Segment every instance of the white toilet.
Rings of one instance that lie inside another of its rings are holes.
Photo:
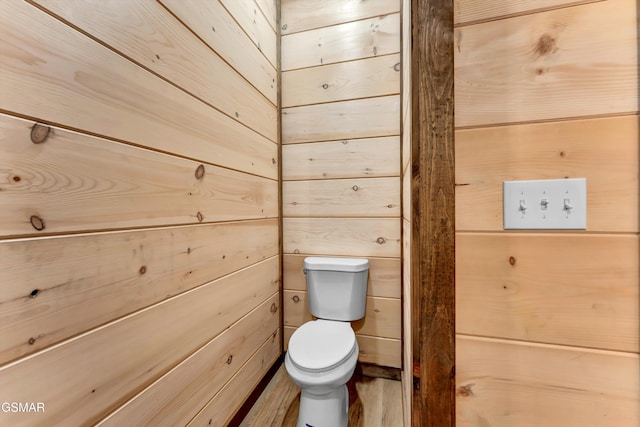
[[[296,330],[290,339],[285,360],[285,367],[292,380],[301,388],[300,406],[297,427],[347,427],[349,398],[346,384],[354,372],[359,352],[358,345],[350,322],[364,317],[365,310],[369,263],[367,259],[315,257],[308,257],[304,261],[310,311],[318,319],[306,323]]]

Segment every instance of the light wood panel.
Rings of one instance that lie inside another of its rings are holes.
[[[98,424],[102,426],[121,426],[126,425],[147,426],[165,426],[169,427],[187,424],[193,417],[227,382],[254,354],[267,340],[270,346],[274,345],[273,341],[278,337],[280,313],[279,307],[279,297],[277,293],[186,359],[169,372]],[[238,402],[227,401],[230,407]],[[225,399],[223,394],[213,399]]]
[[[639,154],[638,147],[638,115],[629,116],[463,130],[456,132],[456,205],[456,220],[459,230],[502,230],[502,182],[507,180],[587,177],[587,227],[591,231],[637,232],[640,228],[638,169]]]
[[[278,43],[276,33],[269,23],[267,19],[261,12],[257,4],[252,0],[219,0],[240,26],[271,64],[274,69],[277,69],[277,51]]]
[[[358,361],[364,363],[369,363],[382,366],[397,368],[401,368],[401,341],[398,339],[375,337],[355,333],[359,348],[359,354]],[[288,343],[291,336],[298,327],[284,326],[284,348],[287,349]]]
[[[236,23],[219,1],[209,1],[205,2],[195,1],[186,2],[181,0],[158,0],[227,62],[250,82],[275,105],[277,105],[277,71],[262,54],[247,35],[242,27]]]
[[[401,326],[400,300],[396,299],[375,297],[367,297],[366,308],[366,312],[364,318],[352,323],[353,328],[357,334],[379,337],[392,338],[399,339]],[[308,321],[312,320],[312,316],[309,310],[306,291],[292,291],[284,290],[283,295],[284,326],[299,326]]]
[[[326,102],[331,102],[358,98],[396,94],[399,92],[400,78],[400,54],[390,55],[290,71],[282,73],[282,106],[286,107]]]
[[[410,108],[411,104],[411,94],[402,93],[402,114],[403,120],[401,124],[402,132],[401,136],[402,170],[403,176],[409,176],[410,174],[408,169],[411,164],[411,133],[410,131],[412,123],[412,117],[410,109],[408,111],[404,108]]]
[[[413,284],[411,280],[411,246],[412,242],[411,227],[412,213],[411,205],[412,195],[411,190],[412,174],[410,167],[412,163],[411,153],[412,105],[412,78],[411,57],[412,43],[411,0],[401,0],[401,32],[402,52],[401,57],[402,63],[401,92],[401,166],[402,226],[402,283],[402,344],[401,359],[402,364],[401,379],[402,383],[403,427],[411,427],[413,383],[414,378],[413,365],[413,346],[412,339],[413,331],[412,298]]]
[[[369,274],[367,291],[367,295],[377,297],[400,298],[401,294],[400,259],[396,258],[378,258],[368,257],[369,263]],[[283,258],[283,281],[284,289],[304,291],[307,289],[306,282],[306,277],[303,272],[303,265],[304,259],[308,255],[300,255],[286,254]]]
[[[298,0],[282,2],[282,80],[283,108],[282,112],[283,246],[286,259],[284,285],[286,289],[306,290],[306,286],[301,267],[305,255],[364,257],[371,259],[371,285],[368,293],[376,298],[392,296],[399,307],[393,312],[398,335],[401,315],[399,306],[400,284],[400,95],[400,23],[398,2],[364,2],[340,1],[312,2]],[[390,339],[372,329],[366,339],[374,347],[360,357],[373,363],[401,367],[400,335]],[[285,323],[289,317],[287,307],[283,307]]]
[[[457,28],[454,32],[456,63],[456,178],[457,321],[457,426],[574,426],[603,427],[640,424],[639,258],[638,109],[638,50],[637,2],[632,0],[602,1],[585,0],[485,1],[467,0],[455,3]],[[587,232],[502,232],[502,182],[508,180],[564,178],[587,177]]]
[[[156,0],[68,2],[6,0],[0,12],[0,116],[0,204],[4,209],[0,219],[0,400],[46,403],[45,413],[0,413],[0,425],[95,425],[115,411],[112,425],[143,424],[185,425],[209,402],[218,407],[217,415],[228,421],[281,351],[280,323],[279,200],[279,118],[277,114],[277,72],[247,35],[260,25],[271,36],[259,41],[262,52],[277,52],[275,30],[254,2],[232,2],[235,18],[216,0],[209,2],[174,2],[170,11]],[[256,17],[240,16],[236,7],[249,6]],[[261,8],[268,9],[269,1],[261,0]]]
[[[402,341],[401,362],[402,370],[401,374],[404,422],[404,426],[411,426],[413,385],[414,374],[413,365],[413,346],[412,339],[413,331],[412,300],[413,285],[411,282],[411,271],[410,260],[405,254],[410,253],[411,243],[411,225],[409,220],[403,218],[403,246],[402,279]]]
[[[0,182],[0,203],[5,209],[0,210],[0,235],[9,236],[172,224],[178,224],[271,217],[278,216],[278,183],[271,180],[175,157],[56,128],[50,130],[53,134],[45,143],[33,144],[30,138],[33,123],[0,114],[0,125],[3,129],[0,139],[0,167],[5,173]],[[42,225],[33,225],[33,215],[44,221]]]
[[[620,353],[484,339],[463,336],[457,338],[457,425],[464,427],[488,426],[503,427],[574,426],[599,427],[639,425],[640,421],[640,360],[638,354]]]
[[[59,424],[76,425],[94,423],[116,407],[126,401],[252,309],[279,290],[279,273],[278,258],[274,257],[258,264],[119,320],[13,364],[0,368],[0,400],[27,402],[36,399],[47,403],[46,412],[37,414],[27,413],[12,413],[10,423],[14,425],[52,425]],[[244,395],[249,388],[245,385],[242,389]]]
[[[457,305],[457,332],[468,334],[618,350],[640,353],[638,323],[640,308],[638,304],[640,283],[640,239],[633,235],[578,235],[470,234],[460,233],[457,237],[457,278],[458,282]]]
[[[491,20],[523,14],[540,12],[546,10],[573,6],[588,3],[604,0],[521,0],[516,1],[506,0],[466,0],[454,2],[454,23],[457,25],[463,25],[484,20]]]
[[[400,257],[400,223],[398,219],[376,218],[283,218],[283,245],[285,253],[327,254],[351,256]]]
[[[282,150],[283,180],[347,178],[368,177],[398,176],[400,165],[400,145],[398,136],[374,138],[283,145]]]
[[[635,0],[617,0],[600,2],[465,27],[456,29],[455,69],[456,77],[455,98],[461,101],[456,104],[455,122],[457,127],[619,113],[635,113],[638,109],[638,41],[637,20]]]
[[[186,426],[220,426],[227,425],[247,398],[246,389],[254,389],[267,372],[276,361],[281,353],[280,341],[281,343],[280,329],[277,335],[267,340],[263,345],[254,355],[225,386]]]
[[[385,15],[399,11],[399,3],[395,1],[377,1],[369,2],[358,0],[326,0],[320,3],[314,0],[282,0],[282,9],[281,18],[283,35],[336,24],[368,18],[380,15]]]
[[[218,109],[230,117],[250,127],[273,141],[277,141],[277,108],[245,79],[193,34],[155,0],[147,0],[123,3],[119,1],[75,0],[62,2],[51,0],[36,0],[36,3],[95,37],[120,52]],[[275,50],[275,39],[269,41]]]
[[[176,141],[180,141],[179,151],[181,155],[273,178],[277,177],[277,147],[269,140],[187,94],[27,3],[15,0],[7,0],[0,12],[0,21],[5,34],[0,43],[0,71],[2,75],[0,109],[29,117],[135,143],[166,152],[176,152]]]
[[[275,31],[278,23],[278,9],[279,5],[277,0],[255,0],[258,6],[266,18],[270,25]]]
[[[412,216],[411,211],[411,199],[412,195],[411,188],[411,184],[412,178],[410,170],[404,170],[403,172],[401,184],[402,209],[401,210],[403,219],[410,221]]]
[[[357,339],[359,347],[359,355],[358,360],[363,363],[367,363],[386,367],[401,368],[402,364],[401,359],[401,339],[396,339],[374,336],[370,336],[357,334]]]
[[[281,41],[282,56],[281,61],[281,67],[282,71],[321,65],[400,52],[400,27],[399,12],[383,16],[292,34],[282,36]]]
[[[282,110],[282,144],[330,140],[400,135],[399,116],[399,95],[389,96],[331,103],[298,107],[286,108]]]
[[[155,229],[125,232],[76,235],[63,237],[6,241],[0,242],[0,293],[0,335],[0,363],[28,354],[124,315],[265,259],[278,254],[278,225],[276,220]]]
[[[399,217],[400,213],[399,186],[399,178],[366,178],[364,179],[318,180],[308,181],[285,181],[282,188],[283,208],[283,214],[288,217],[317,217],[330,216],[353,217]]]

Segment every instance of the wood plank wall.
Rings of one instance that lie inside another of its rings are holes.
[[[413,366],[413,326],[412,297],[413,293],[411,261],[412,227],[412,167],[411,133],[412,125],[412,86],[411,82],[412,68],[412,0],[402,0],[401,6],[402,56],[401,98],[401,151],[402,165],[401,169],[402,193],[402,311],[403,330],[402,339],[403,368],[402,373],[402,393],[404,426],[412,426],[414,369]]]
[[[44,402],[44,413],[0,413],[0,425],[225,425],[281,353],[278,170],[277,4],[275,0],[188,2],[173,0],[104,1],[100,0],[5,0],[0,9],[0,310],[0,402]]]
[[[634,0],[579,1],[547,0],[543,1],[465,0],[455,2],[456,105],[457,343],[457,426],[583,426],[596,427],[640,425],[640,343],[638,167],[638,3]],[[504,232],[502,228],[502,180],[561,178],[586,177],[588,197],[586,232]]]
[[[396,0],[365,2],[353,0],[281,0],[282,97],[283,240],[284,248],[284,328],[285,344],[295,328],[311,318],[308,309],[302,263],[305,256],[312,255],[367,257],[371,262],[366,319],[353,323],[361,349],[360,361],[397,368],[401,367],[401,311],[400,106],[400,2]]]

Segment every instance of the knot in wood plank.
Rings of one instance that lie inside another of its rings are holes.
[[[33,214],[30,218],[31,225],[37,230],[40,231],[46,228],[45,223],[41,217],[34,215]]]
[[[39,144],[44,142],[48,139],[51,129],[48,125],[37,123],[32,127],[31,134],[31,139],[34,144]]]
[[[204,165],[200,164],[196,169],[195,174],[196,179],[200,180],[201,179],[204,177],[205,173],[205,169]]]

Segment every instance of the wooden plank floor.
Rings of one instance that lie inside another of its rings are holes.
[[[401,426],[403,421],[401,387],[401,381],[379,378],[374,378],[355,374],[347,384],[349,391],[349,427],[396,427]],[[258,426],[285,427],[295,427],[299,406],[300,389],[290,379],[283,364],[279,369],[240,425],[242,427]]]

